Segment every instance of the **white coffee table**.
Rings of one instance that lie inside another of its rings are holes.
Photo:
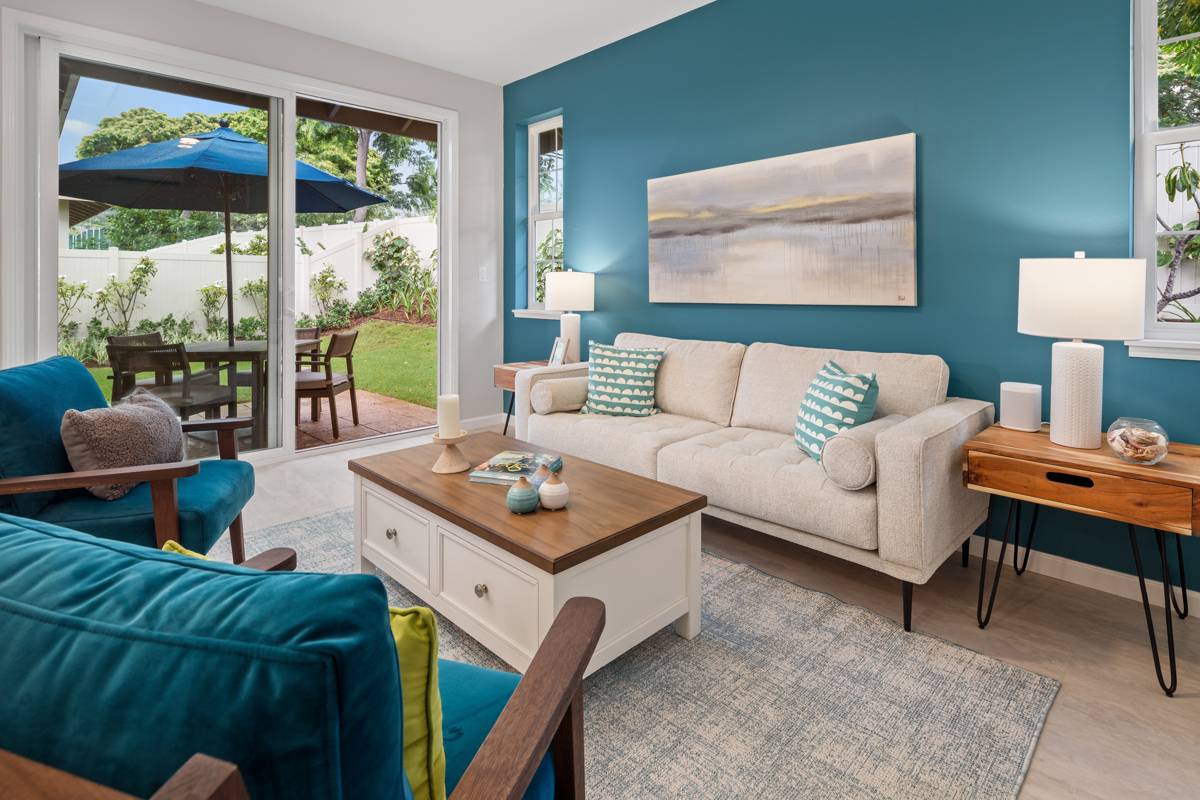
[[[702,495],[564,454],[563,480],[571,487],[571,502],[565,510],[514,515],[505,508],[505,486],[470,483],[465,474],[434,474],[430,469],[442,448],[431,444],[350,461],[349,467],[355,474],[355,548],[359,568],[366,573],[379,568],[520,672],[526,669],[559,609],[572,596],[592,596],[606,605],[606,626],[586,673],[594,672],[671,622],[680,636],[693,639],[700,631],[700,518],[707,499]],[[503,450],[538,450],[535,446],[493,433],[474,434],[459,446],[471,463],[480,463]]]

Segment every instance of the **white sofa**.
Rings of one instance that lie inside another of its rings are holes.
[[[665,348],[666,354],[657,372],[656,403],[663,413],[640,418],[579,414],[586,391],[587,363],[523,370],[517,376],[515,397],[516,437],[553,451],[575,455],[706,494],[710,503],[705,513],[884,572],[902,581],[906,629],[910,627],[912,584],[924,584],[987,518],[987,498],[962,486],[961,445],[993,422],[992,403],[946,396],[949,368],[939,356],[830,350],[759,343],[748,345],[623,333],[616,337],[616,346]],[[830,439],[818,464],[795,445],[793,431],[800,400],[817,370],[830,358],[852,372],[876,371],[879,388],[876,416],[868,423]]]

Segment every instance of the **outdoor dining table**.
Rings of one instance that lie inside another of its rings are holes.
[[[229,384],[234,386],[238,363],[251,363],[251,417],[254,422],[251,437],[251,448],[262,448],[266,441],[266,403],[268,343],[264,340],[240,340],[231,345],[225,341],[208,341],[185,344],[185,353],[189,361],[203,364],[207,367],[213,367],[224,363],[228,365]],[[320,346],[320,338],[304,338],[295,340],[295,349],[297,353],[309,352]]]

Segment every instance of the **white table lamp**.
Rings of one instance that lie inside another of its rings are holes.
[[[573,312],[594,310],[594,274],[569,270],[546,272],[545,277],[545,310],[566,312],[560,316],[560,336],[568,342],[564,363],[577,363],[580,359],[581,318],[579,314]]]
[[[1086,259],[1084,252],[1077,252],[1074,259],[1020,259],[1018,329],[1022,334],[1072,340],[1055,342],[1052,349],[1050,441],[1073,448],[1094,449],[1102,446],[1102,413],[1103,347],[1082,340],[1124,340],[1141,338],[1144,334],[1146,267],[1144,259]]]

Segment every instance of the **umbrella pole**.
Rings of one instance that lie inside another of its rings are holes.
[[[227,306],[227,322],[228,344],[231,348],[235,345],[233,310],[233,285],[230,200],[229,193],[222,175],[222,185],[224,204],[224,221],[225,243],[226,272]]]

